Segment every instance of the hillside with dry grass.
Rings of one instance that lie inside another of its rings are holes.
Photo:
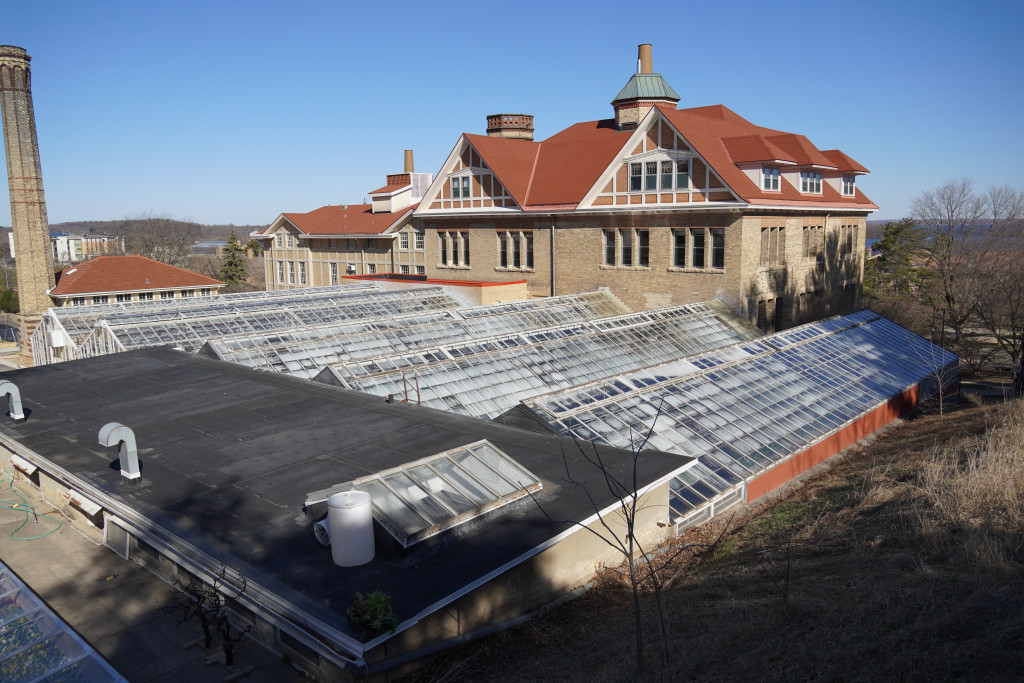
[[[714,542],[714,548],[699,554],[683,553],[661,576],[668,586],[663,602],[669,618],[668,661],[664,662],[653,597],[647,595],[645,670],[635,672],[629,586],[610,570],[580,599],[541,618],[447,654],[418,674],[423,681],[507,681],[540,680],[618,681],[755,680],[1009,680],[1024,674],[1024,400],[995,406],[973,405],[893,425],[870,442],[856,447],[797,488],[736,515],[693,530],[675,543]]]

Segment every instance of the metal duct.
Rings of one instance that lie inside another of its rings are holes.
[[[117,422],[109,422],[99,430],[99,444],[106,446],[119,445],[119,454],[122,476],[129,479],[135,479],[141,477],[135,435],[131,429]]]
[[[17,420],[25,420],[19,388],[12,382],[4,379],[0,382],[0,395],[5,395],[8,397],[9,409],[9,413],[12,419]]]

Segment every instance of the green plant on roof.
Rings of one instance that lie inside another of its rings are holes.
[[[357,592],[352,604],[347,610],[347,616],[351,623],[361,629],[361,639],[368,633],[378,635],[386,631],[394,633],[399,620],[392,610],[389,595],[380,591],[375,591],[365,596]]]

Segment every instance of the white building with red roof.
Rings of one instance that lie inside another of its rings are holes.
[[[527,280],[532,295],[545,296],[608,287],[635,310],[721,298],[768,331],[855,307],[862,283],[866,216],[877,208],[856,185],[867,169],[839,150],[820,150],[803,135],[759,127],[722,105],[678,109],[679,96],[652,67],[650,45],[640,45],[639,69],[612,102],[615,118],[575,124],[543,141],[533,140],[533,116],[502,114],[488,117],[487,135],[462,134],[413,214],[416,223],[425,233],[427,275],[433,278],[483,280]]]
[[[218,294],[220,289],[226,286],[224,282],[138,255],[119,255],[115,256],[98,256],[58,273],[56,286],[47,293],[56,306],[79,306],[123,302],[210,296]]]

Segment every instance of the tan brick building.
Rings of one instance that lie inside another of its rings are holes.
[[[226,286],[224,282],[138,255],[100,255],[64,270],[58,275],[56,286],[47,293],[55,306],[81,306],[213,296]]]
[[[856,306],[862,281],[866,216],[877,208],[856,186],[856,178],[868,171],[839,150],[821,151],[803,136],[756,126],[722,105],[677,109],[678,95],[651,67],[650,45],[640,48],[640,67],[612,103],[616,118],[576,124],[543,141],[533,141],[533,117],[521,114],[488,116],[487,135],[462,135],[413,214],[424,233],[426,274],[431,278],[502,281],[526,279],[532,294],[542,296],[592,290],[605,285],[636,310],[720,297],[761,327],[769,330]]]
[[[388,175],[386,184],[370,193],[371,204],[328,205],[307,213],[283,213],[263,232],[253,236],[264,243],[266,290],[338,285],[346,275],[376,275],[390,273],[413,276],[426,274],[424,234],[413,225],[413,212],[433,178],[432,174],[414,172],[411,149],[405,152],[405,172]]]

